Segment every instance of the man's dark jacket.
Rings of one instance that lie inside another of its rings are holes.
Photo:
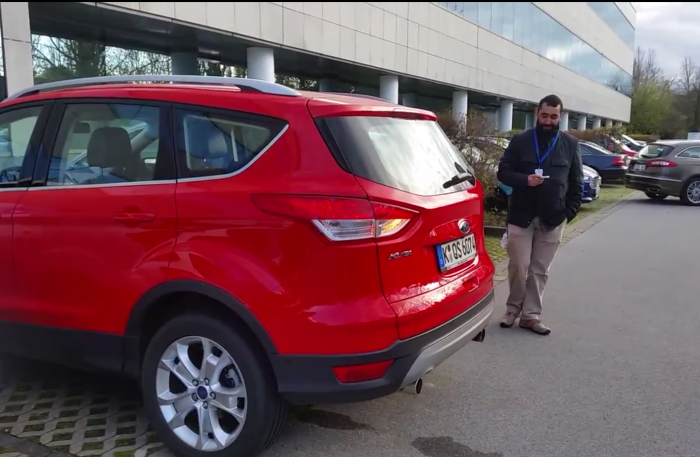
[[[583,193],[583,172],[578,139],[564,132],[559,132],[559,138],[554,148],[546,158],[542,166],[544,176],[549,176],[540,186],[531,187],[527,185],[528,176],[535,173],[538,163],[532,128],[513,136],[500,161],[497,176],[498,180],[513,188],[509,201],[507,223],[527,228],[535,217],[539,217],[542,224],[550,228],[557,227],[566,220],[570,221],[575,218],[579,210]],[[538,129],[538,137],[540,145],[540,155],[544,156],[549,144],[553,139],[557,131],[543,132]]]

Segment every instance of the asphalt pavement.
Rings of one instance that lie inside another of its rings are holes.
[[[602,457],[688,457],[698,455],[700,436],[697,432],[700,421],[700,314],[699,241],[700,209],[681,206],[677,199],[655,203],[642,196],[631,200],[601,222],[562,247],[551,270],[545,301],[543,319],[554,331],[545,337],[517,328],[501,329],[498,325],[508,288],[505,282],[497,286],[497,310],[484,343],[472,343],[425,378],[426,388],[420,396],[401,394],[370,402],[346,405],[318,405],[309,410],[299,410],[279,442],[264,457]]]

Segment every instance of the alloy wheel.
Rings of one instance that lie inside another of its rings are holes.
[[[156,393],[160,411],[170,430],[184,443],[195,449],[208,452],[219,451],[227,447],[237,439],[243,428],[247,413],[247,395],[245,383],[240,371],[232,356],[217,343],[204,337],[189,336],[181,338],[169,345],[161,357],[156,374]]]

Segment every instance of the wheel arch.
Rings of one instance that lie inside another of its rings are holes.
[[[680,196],[681,201],[686,202],[687,200],[686,194],[687,190],[686,188],[691,182],[695,181],[700,180],[700,173],[696,173],[691,175],[682,182],[680,190]],[[698,205],[694,205],[692,206],[696,206]]]
[[[125,335],[127,342],[124,372],[133,376],[138,376],[140,372],[140,363],[143,356],[145,343],[142,339],[143,331],[148,330],[148,324],[154,320],[161,321],[166,319],[161,313],[172,314],[172,318],[185,310],[198,309],[208,309],[218,315],[226,314],[245,326],[247,331],[256,339],[262,350],[268,354],[276,354],[277,350],[267,331],[253,314],[243,303],[221,288],[198,280],[174,280],[166,282],[154,287],[145,293],[137,302],[132,309],[125,330]],[[194,308],[185,301],[186,297],[207,301],[208,305],[201,308]]]
[[[700,179],[700,173],[695,173],[690,176],[683,181],[682,186],[684,187],[690,183],[691,181]]]

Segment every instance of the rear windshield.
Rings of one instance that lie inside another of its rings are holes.
[[[647,158],[652,158],[665,157],[675,148],[672,146],[660,144],[648,144],[647,146],[643,147],[639,153],[640,157]]]
[[[444,188],[444,184],[456,175],[468,173],[469,168],[464,158],[456,149],[436,122],[423,120],[416,120],[379,117],[365,117],[353,116],[325,118],[324,121],[334,141],[353,174],[359,177],[414,194],[428,196],[444,194],[468,189],[473,186],[467,181]]]
[[[606,149],[595,143],[584,142],[579,144],[581,146],[588,149],[591,153],[596,154],[609,154],[607,155],[614,154],[614,153]]]

